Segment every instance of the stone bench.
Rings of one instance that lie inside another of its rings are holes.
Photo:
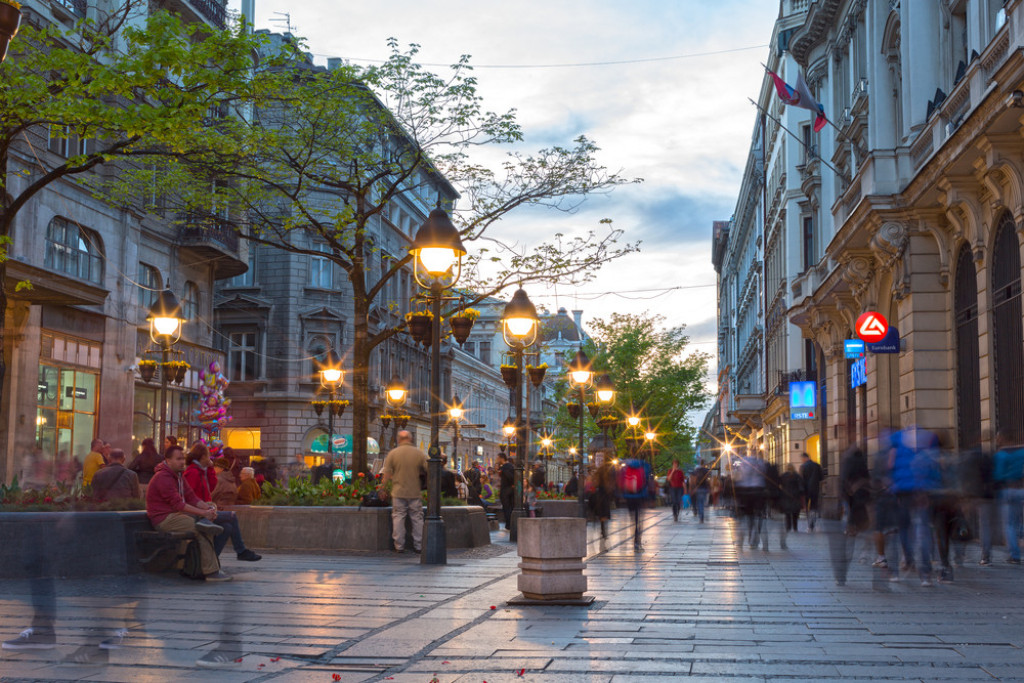
[[[246,546],[258,549],[387,551],[392,547],[391,508],[264,506],[229,506],[238,516]],[[446,548],[468,548],[489,545],[490,538],[486,513],[480,506],[444,506],[441,511],[445,526]],[[405,547],[411,548],[413,544],[408,531]]]

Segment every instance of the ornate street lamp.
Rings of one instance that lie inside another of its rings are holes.
[[[650,463],[653,471],[654,463],[654,457],[655,453],[654,449],[654,445],[657,435],[655,432],[648,428],[644,435],[649,447],[650,453]]]
[[[381,415],[382,430],[381,434],[382,442],[385,431],[393,420],[394,426],[391,445],[394,446],[397,431],[406,427],[408,417],[399,411],[405,403],[408,395],[404,382],[395,374],[385,387],[384,392],[385,400],[389,408],[395,410],[394,414],[387,410]]]
[[[454,286],[461,274],[461,258],[467,254],[459,233],[445,210],[436,207],[418,230],[410,252],[414,258],[414,276],[417,283],[429,292],[427,297],[432,307],[430,400],[431,430],[428,469],[428,502],[421,559],[421,564],[446,564],[446,548],[444,522],[441,516],[441,468],[439,438],[440,386],[440,339],[441,309],[445,289]]]
[[[525,429],[523,398],[524,371],[523,360],[525,349],[535,343],[538,335],[539,321],[536,309],[523,289],[519,288],[505,307],[502,319],[503,337],[514,355],[518,379],[515,390],[516,421],[515,500],[510,531],[510,541],[517,541],[517,522],[519,517],[526,516],[524,490],[524,483],[527,436]]]
[[[590,360],[581,348],[568,368],[568,374],[570,385],[578,388],[578,404],[573,412],[570,404],[570,416],[575,412],[578,419],[578,445],[575,450],[579,455],[577,477],[579,513],[581,517],[586,518],[586,508],[584,487],[585,473],[585,456],[586,450],[584,446],[584,414],[587,409],[586,392],[593,384],[595,388],[599,404],[608,405],[614,400],[614,387],[608,375],[603,375],[595,382]]]
[[[333,451],[334,431],[334,417],[336,413],[335,401],[336,393],[343,383],[344,375],[340,357],[332,350],[327,354],[318,371],[321,386],[328,390],[328,401],[327,406],[328,416],[327,463],[330,467],[334,467]]]
[[[167,386],[170,350],[173,344],[180,340],[183,325],[186,321],[182,316],[181,304],[172,290],[166,289],[159,293],[150,308],[147,320],[150,325],[150,336],[152,341],[160,346],[162,354],[161,375],[160,406],[160,447],[162,450],[166,437],[167,405]]]
[[[457,394],[453,400],[447,411],[449,420],[452,423],[454,431],[452,447],[452,455],[451,462],[453,467],[459,469],[457,462],[457,453],[461,421],[464,416],[465,412]]]

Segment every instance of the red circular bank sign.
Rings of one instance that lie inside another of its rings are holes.
[[[873,311],[869,311],[862,314],[856,321],[855,330],[858,337],[866,343],[876,343],[881,341],[887,334],[889,325],[885,317],[878,313]]]

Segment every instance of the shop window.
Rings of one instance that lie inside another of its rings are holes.
[[[103,281],[103,257],[102,246],[98,236],[60,217],[56,217],[50,221],[47,231],[45,253],[45,266],[50,269],[84,280],[99,284]]]
[[[92,440],[96,437],[96,417],[98,402],[99,374],[89,371],[40,363],[37,384],[36,445],[39,451],[42,481],[71,481],[90,449]]]

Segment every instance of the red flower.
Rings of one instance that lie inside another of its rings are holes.
[[[335,673],[336,674],[332,674],[332,680],[335,681],[339,681],[341,680],[341,676],[339,674]]]
[[[53,502],[52,501],[52,498],[48,496],[44,498],[44,502],[49,503]]]
[[[362,472],[359,472],[357,476],[360,478],[364,478],[365,476],[366,475]]]

